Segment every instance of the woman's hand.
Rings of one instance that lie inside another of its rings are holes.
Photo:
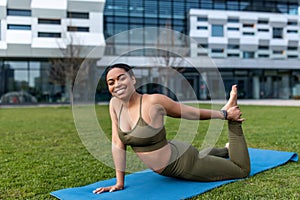
[[[241,122],[245,120],[246,119],[242,118],[241,119],[242,113],[238,106],[234,106],[230,108],[227,111],[227,119],[231,121],[237,121]]]
[[[105,192],[113,192],[119,190],[123,190],[124,186],[120,185],[117,185],[116,183],[116,185],[105,187],[98,188],[92,192],[95,194],[99,194]]]

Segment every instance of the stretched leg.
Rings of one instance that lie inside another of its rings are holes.
[[[168,173],[162,174],[165,175],[197,181],[212,181],[230,179],[238,178],[242,178],[248,176],[250,169],[250,162],[249,157],[248,150],[241,126],[242,122],[238,122],[228,121],[229,139],[229,155],[230,159],[226,159],[216,156],[212,155],[216,153],[211,152],[209,155],[203,157],[199,156],[198,150],[193,147],[191,147],[185,152],[182,155],[173,165],[168,168]],[[223,108],[226,109],[237,105],[237,91],[236,86],[233,86],[230,98],[228,103]]]
[[[239,166],[247,171],[250,171],[250,162],[248,150],[246,142],[243,133],[241,122],[238,122],[228,121],[229,141],[229,145],[228,147],[230,160]],[[227,103],[222,109],[227,110],[232,107],[237,106],[237,86],[233,85],[230,93],[230,97]]]
[[[185,160],[181,161],[182,165],[186,164],[182,168],[184,169],[179,177],[190,180],[199,181],[213,181],[230,179],[241,178],[248,176],[250,169],[250,163],[248,151],[241,125],[241,122],[234,122],[228,121],[229,137],[229,160],[221,157],[209,155],[202,157],[198,156],[196,148],[189,148],[189,156],[185,156]]]
[[[228,158],[229,157],[228,148],[224,147],[225,148],[209,148],[205,149],[198,153],[201,155],[205,155],[203,156],[208,155],[215,156],[224,158]]]
[[[247,145],[244,136],[242,128],[241,122],[234,122],[230,121],[228,122],[229,136],[229,157],[231,161],[240,167],[245,174],[247,176],[250,171],[250,160]]]

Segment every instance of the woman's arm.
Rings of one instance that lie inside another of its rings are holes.
[[[152,98],[155,104],[156,104],[160,105],[165,115],[176,118],[182,118],[192,120],[198,120],[219,119],[224,119],[224,115],[221,111],[217,110],[201,109],[194,107],[182,104],[174,101],[168,97],[164,95],[158,94],[154,94]],[[233,114],[230,110],[226,119],[230,119],[234,116],[231,115]]]
[[[101,194],[99,193],[110,191],[108,192],[112,192],[118,190],[122,190],[124,187],[124,182],[126,163],[126,147],[119,138],[118,133],[118,121],[116,113],[114,108],[112,104],[113,100],[113,98],[110,103],[110,114],[112,122],[112,152],[115,168],[116,174],[116,178],[117,180],[115,185],[107,187],[99,188],[95,190],[94,189],[94,193]]]

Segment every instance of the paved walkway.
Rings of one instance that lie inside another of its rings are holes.
[[[238,99],[238,104],[241,105],[261,105],[278,106],[300,106],[300,100],[291,100],[273,99],[267,99],[253,100],[249,99],[249,100],[244,99],[240,99],[239,101]],[[212,103],[209,101],[199,101],[199,103]],[[214,103],[224,103],[224,101],[214,101]]]
[[[269,99],[267,100],[238,100],[239,104],[248,105],[266,105],[288,106],[300,106],[300,100],[275,100]]]
[[[268,99],[252,100],[240,99],[242,100],[238,100],[238,104],[241,105],[260,105],[279,106],[299,106],[300,108],[300,100],[292,100],[272,99]],[[49,107],[66,106],[70,106],[70,104],[36,104],[34,105],[0,105],[0,108],[17,108],[36,107]],[[226,103],[225,101],[221,101],[215,100],[217,101],[213,101],[213,103],[218,104],[222,104]],[[199,103],[204,103],[209,104],[212,102],[208,100],[206,101],[196,101]],[[108,102],[101,102],[97,104],[100,105],[108,105]]]

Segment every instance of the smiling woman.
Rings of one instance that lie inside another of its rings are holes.
[[[107,69],[107,73],[106,78],[109,91],[113,96],[117,95],[120,98],[126,91],[127,90],[128,95],[126,96],[131,96],[132,92],[136,90],[134,86],[136,82],[135,77],[134,75],[131,67],[125,64],[116,64]],[[113,69],[115,69],[116,73],[108,73]],[[132,84],[128,84],[128,82],[132,82]]]
[[[141,94],[136,91],[136,80],[131,67],[126,64],[120,63],[111,66],[106,69],[106,81],[108,89],[112,96],[109,109],[112,125],[112,153],[115,166],[117,181],[115,185],[96,189],[93,193],[100,193],[108,191],[122,190],[124,187],[124,180],[126,164],[126,145],[131,146],[134,152],[141,161],[148,167],[155,172],[161,175],[196,181],[210,181],[223,180],[235,178],[242,178],[248,176],[250,169],[250,164],[248,150],[241,126],[242,121],[241,112],[237,104],[237,89],[236,85],[232,86],[229,102],[220,110],[215,110],[201,109],[179,103],[162,94]],[[176,118],[182,118],[192,120],[200,120],[219,119],[228,120],[229,134],[229,145],[221,149],[213,148],[209,150],[205,149],[201,152],[189,144],[173,140],[167,142],[164,121],[165,116]]]

